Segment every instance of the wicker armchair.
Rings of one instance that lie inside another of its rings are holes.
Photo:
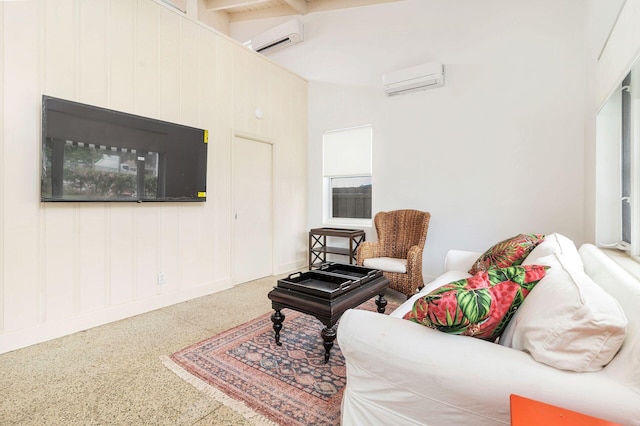
[[[397,210],[389,212],[380,212],[375,215],[374,222],[378,237],[378,242],[364,242],[358,247],[357,256],[357,265],[381,269],[390,282],[390,288],[403,293],[408,297],[412,296],[418,289],[423,287],[422,266],[422,255],[427,235],[430,218],[430,213],[413,210]]]

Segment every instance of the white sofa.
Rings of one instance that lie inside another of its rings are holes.
[[[585,244],[579,250],[569,241],[573,249],[565,250],[563,263],[573,262],[579,266],[574,272],[585,275],[617,300],[615,306],[623,308],[627,323],[619,344],[610,356],[615,356],[604,368],[594,364],[585,367],[582,345],[594,345],[594,334],[586,329],[585,341],[575,345],[565,340],[572,335],[570,330],[560,330],[560,343],[558,359],[549,361],[527,342],[526,329],[528,318],[540,319],[542,328],[554,327],[560,299],[548,301],[548,310],[542,309],[542,315],[532,316],[544,292],[553,291],[550,271],[564,269],[554,263],[547,276],[536,285],[514,316],[500,339],[515,348],[471,337],[447,334],[404,319],[403,315],[410,310],[415,299],[446,283],[470,276],[466,272],[480,253],[450,251],[447,255],[445,272],[389,315],[354,309],[344,313],[339,324],[337,339],[346,361],[347,381],[342,403],[342,425],[510,425],[509,394],[515,394],[625,425],[640,425],[640,282],[622,268],[596,246]],[[569,371],[563,363],[573,350],[577,363],[585,372]],[[599,327],[598,318],[575,319],[578,327],[583,320],[586,328]],[[597,356],[589,355],[588,362],[597,362]],[[574,318],[569,316],[569,324],[573,324]],[[560,368],[550,366],[557,361]]]

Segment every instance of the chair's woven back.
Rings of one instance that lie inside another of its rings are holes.
[[[409,209],[377,213],[374,219],[375,226],[378,236],[378,240],[383,247],[384,256],[398,258],[406,258],[409,248],[415,245],[424,248],[426,238],[430,219],[430,213]]]

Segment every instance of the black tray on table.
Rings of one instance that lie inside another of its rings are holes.
[[[310,271],[306,272],[297,272],[290,275],[285,279],[279,279],[276,287],[294,290],[303,293],[328,299],[332,299],[354,288],[359,286],[361,281],[347,276],[326,273],[319,271]]]
[[[307,294],[328,299],[332,299],[345,293],[361,285],[369,282],[383,276],[382,271],[375,269],[352,265],[333,263],[324,263],[319,269],[306,272],[299,272],[291,274],[288,278],[278,280],[277,287],[288,289]]]
[[[381,270],[346,264],[330,263],[332,262],[321,265],[317,270],[319,271],[338,275],[351,277],[353,279],[358,279],[363,282],[367,282],[373,279],[383,276],[383,274]]]

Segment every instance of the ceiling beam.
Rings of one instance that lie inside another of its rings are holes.
[[[306,0],[284,0],[284,2],[292,8],[298,13],[304,16],[307,12],[307,4]]]
[[[404,0],[316,0],[307,2],[306,0],[281,0],[281,6],[267,7],[254,10],[250,10],[233,13],[229,13],[229,22],[235,22],[293,15],[299,14],[303,15],[314,12],[373,5],[386,3],[390,3]],[[255,3],[256,0],[251,1],[247,0],[208,0],[208,5],[228,3],[234,3],[237,5],[227,7],[238,7],[239,3]]]
[[[315,12],[331,10],[347,8],[364,6],[395,2],[396,1],[403,1],[401,0],[324,0],[320,1],[314,1],[309,3],[308,13]]]
[[[299,13],[290,7],[286,5],[278,7],[268,8],[245,12],[229,13],[229,22],[236,22],[248,20],[252,20],[285,16],[295,15]]]
[[[206,5],[207,11],[215,11],[228,9],[238,7],[249,6],[269,1],[271,0],[207,0]]]

